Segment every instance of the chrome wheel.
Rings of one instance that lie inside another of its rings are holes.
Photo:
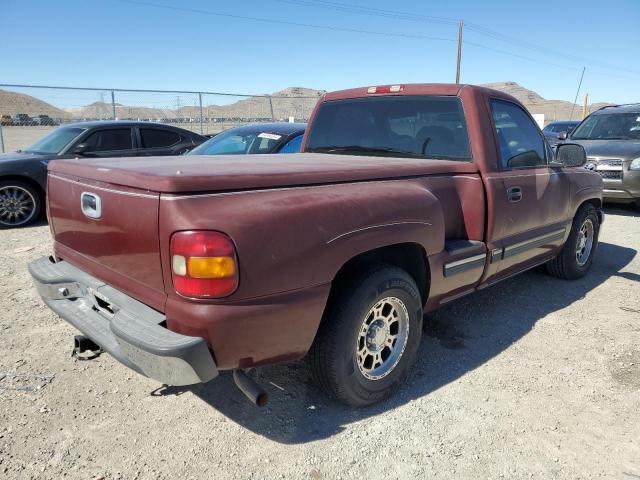
[[[36,200],[30,191],[20,186],[13,186],[9,185],[0,187],[0,224],[10,227],[20,226],[29,222],[33,217],[36,211]]]
[[[578,234],[576,250],[576,260],[579,266],[584,266],[588,261],[592,251],[594,242],[594,226],[591,219],[587,218],[582,225]]]
[[[387,297],[377,302],[369,311],[364,318],[359,332],[356,344],[356,356],[359,370],[367,379],[378,380],[388,375],[398,364],[406,347],[409,334],[409,316],[405,304],[399,299],[395,297]]]

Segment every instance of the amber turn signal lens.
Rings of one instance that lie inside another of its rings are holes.
[[[188,272],[190,277],[195,278],[224,278],[233,277],[236,271],[234,258],[227,256],[223,256],[221,257],[190,257],[188,260]]]

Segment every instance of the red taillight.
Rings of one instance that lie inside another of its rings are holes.
[[[174,233],[171,239],[170,250],[172,277],[175,290],[181,295],[189,297],[204,298],[217,298],[226,296],[234,292],[238,285],[238,266],[237,257],[234,245],[229,237],[219,232],[211,231],[185,231]]]

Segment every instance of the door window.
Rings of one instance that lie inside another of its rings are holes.
[[[523,109],[512,103],[500,100],[491,100],[491,106],[493,119],[500,150],[501,164],[503,169],[525,168],[533,168],[546,166],[545,143],[536,125]]]
[[[279,153],[299,153],[301,149],[301,146],[303,135],[298,135],[292,139],[287,142],[279,151]]]
[[[116,129],[100,130],[93,133],[83,142],[89,145],[87,152],[116,151],[121,150],[128,150],[132,149],[131,129],[127,128],[123,128],[121,129]]]
[[[156,148],[169,147],[178,144],[181,140],[180,135],[173,131],[156,129],[150,129],[142,128],[140,132],[142,143],[142,148]]]

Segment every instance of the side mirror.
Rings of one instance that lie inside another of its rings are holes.
[[[90,146],[86,143],[79,143],[74,147],[70,153],[80,155],[82,155],[87,152]]]
[[[562,141],[566,140],[568,137],[568,132],[565,131],[558,134],[558,139]]]
[[[567,143],[565,144],[559,144],[556,149],[556,158],[553,164],[564,167],[579,167],[585,165],[587,158],[585,150],[581,145]]]

